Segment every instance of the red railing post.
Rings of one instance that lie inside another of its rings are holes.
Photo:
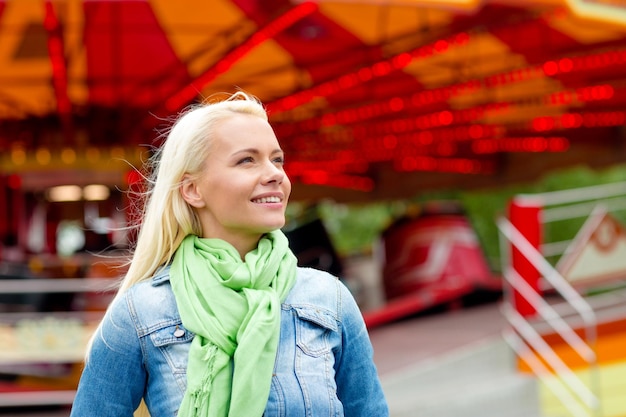
[[[511,201],[509,207],[509,218],[511,223],[528,241],[528,242],[539,251],[542,237],[542,231],[539,217],[541,210],[541,205],[539,200],[525,197],[516,196]],[[511,267],[523,279],[539,294],[541,294],[540,283],[540,273],[527,258],[523,255],[519,249],[512,245],[511,250]],[[536,310],[514,287],[512,290],[512,302],[515,309],[524,317],[535,316]]]

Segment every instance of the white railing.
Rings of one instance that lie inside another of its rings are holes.
[[[545,322],[566,341],[591,369],[597,368],[597,357],[595,352],[597,321],[592,308],[525,238],[509,221],[501,217],[497,223],[503,240],[519,250],[524,256],[552,285],[564,299],[583,319],[586,337],[586,341],[582,339],[571,325],[566,322],[512,267],[506,255],[506,248],[503,248],[503,259],[506,259],[503,266],[503,277],[509,285],[525,299]],[[504,303],[502,311],[515,333],[506,333],[505,338],[516,352],[544,382],[553,372],[563,385],[552,383],[546,385],[573,415],[577,417],[599,416],[600,405],[597,386],[594,381],[589,388],[556,353],[533,326],[509,304]],[[547,363],[549,368],[537,365]]]
[[[602,405],[599,397],[600,383],[596,351],[598,319],[592,305],[546,260],[545,256],[557,256],[563,253],[571,242],[542,242],[539,250],[506,218],[502,217],[497,220],[500,238],[503,277],[507,283],[506,290],[517,292],[534,310],[537,314],[530,318],[523,316],[513,307],[512,296],[507,296],[501,310],[511,327],[504,332],[505,340],[563,404],[566,410],[574,417],[602,417]],[[541,222],[548,222],[589,216],[600,201],[609,211],[626,210],[626,182],[532,195],[522,195],[517,198],[541,203]],[[585,363],[590,376],[587,383],[564,362],[536,328],[539,319],[560,336]],[[558,308],[547,302],[515,269],[511,262],[511,253],[514,248],[539,272],[545,287],[555,291],[565,302]],[[583,337],[579,336],[574,326],[564,319],[563,306],[582,319]],[[558,205],[562,207],[545,207]]]

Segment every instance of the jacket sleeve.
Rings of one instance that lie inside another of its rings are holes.
[[[352,295],[344,284],[338,281],[339,301],[339,308],[341,324],[342,340],[340,352],[336,352],[336,360],[335,364],[337,388],[338,395],[344,407],[345,416],[358,417],[372,416],[385,417],[389,415],[388,406],[382,389],[373,358],[373,348],[361,313]]]
[[[85,363],[71,411],[71,417],[132,417],[143,396],[146,380],[146,374],[142,359],[142,352],[139,338],[129,311],[127,296],[123,295],[114,300],[102,320],[94,335],[92,344]]]

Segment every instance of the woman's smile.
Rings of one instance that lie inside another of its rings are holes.
[[[210,153],[204,164],[204,168],[197,178],[191,179],[192,185],[188,190],[195,196],[193,202],[201,223],[204,236],[216,237],[228,241],[244,253],[254,247],[263,234],[283,227],[285,222],[285,210],[291,190],[291,184],[284,170],[284,155],[272,128],[266,121],[254,116],[243,114],[236,114],[222,121],[216,127]]]

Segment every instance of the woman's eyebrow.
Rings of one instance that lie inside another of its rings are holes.
[[[234,152],[233,155],[236,155],[242,153],[246,153],[259,154],[260,150],[256,148],[248,148],[244,149],[241,149]],[[273,155],[279,153],[284,153],[284,151],[280,148],[276,148],[269,154]]]

